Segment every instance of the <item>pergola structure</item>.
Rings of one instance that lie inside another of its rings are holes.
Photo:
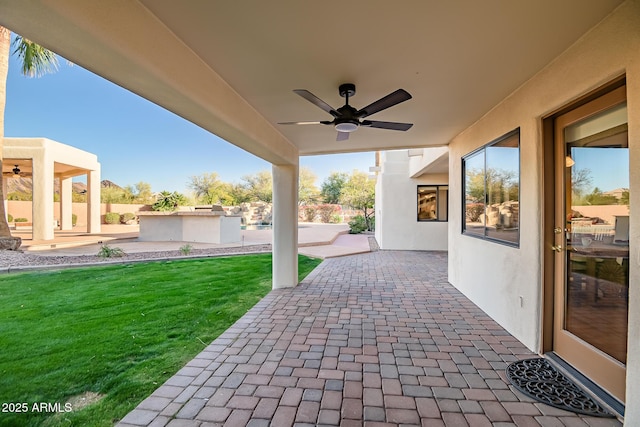
[[[46,138],[5,138],[3,149],[3,189],[6,196],[7,179],[12,179],[16,166],[20,171],[19,175],[32,177],[33,187],[32,210],[33,240],[52,240],[54,236],[54,179],[60,179],[60,210],[59,214],[61,230],[72,230],[72,177],[87,175],[87,233],[100,233],[100,166],[96,155]]]

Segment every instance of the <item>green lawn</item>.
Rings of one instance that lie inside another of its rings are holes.
[[[244,256],[134,264],[6,275],[0,277],[0,425],[5,426],[112,426],[233,323],[271,290],[271,254]],[[65,406],[69,399],[89,392],[105,396],[96,403],[79,410],[77,403]],[[300,256],[300,279],[306,276],[321,261]],[[20,409],[28,412],[15,414]]]

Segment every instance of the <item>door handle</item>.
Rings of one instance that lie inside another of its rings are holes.
[[[556,252],[561,252],[563,250],[562,246],[558,245],[555,245],[551,247],[552,250]]]

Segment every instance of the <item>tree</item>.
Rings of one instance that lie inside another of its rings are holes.
[[[465,183],[465,189],[466,195],[468,202],[479,203],[477,202],[484,203],[485,201],[485,180],[484,169],[470,168],[466,170]]]
[[[271,203],[272,201],[272,176],[270,172],[265,170],[252,175],[246,175],[242,177],[247,194],[250,201],[261,201]]]
[[[619,204],[619,200],[614,196],[609,194],[605,194],[596,186],[589,195],[588,193],[584,198],[584,204],[591,205],[614,205]]]
[[[338,204],[340,200],[340,196],[344,185],[348,178],[348,174],[344,172],[332,172],[323,182],[321,186],[321,190],[320,195],[326,204]]]
[[[230,200],[230,185],[220,180],[217,173],[213,172],[195,176],[191,176],[188,184],[188,188],[192,189],[200,201],[205,204],[227,204]]]
[[[315,181],[317,180],[317,176],[313,172],[312,170],[307,167],[301,167],[299,173],[299,181],[298,200],[299,204],[311,204],[316,202],[318,198],[319,194],[318,188],[315,185]]]
[[[139,203],[146,204],[151,204],[154,200],[152,189],[151,185],[148,183],[140,181],[135,186],[135,201]]]
[[[587,168],[581,169],[571,169],[571,182],[572,196],[575,200],[579,200],[592,185],[591,170]]]
[[[517,173],[511,170],[498,169],[494,168],[482,169],[471,168],[466,171],[465,184],[466,195],[468,202],[477,203],[483,203],[487,202],[490,205],[500,204],[509,201],[517,201],[519,193],[519,186]]]
[[[229,183],[229,189],[228,193],[229,197],[229,201],[228,206],[236,206],[242,203],[249,202],[250,198],[247,188],[243,184],[237,183]]]
[[[354,170],[343,185],[339,203],[351,206],[353,209],[362,210],[368,230],[372,230],[373,226],[372,222],[374,211],[373,209],[375,201],[375,182],[369,178],[367,173]]]
[[[21,59],[21,70],[23,74],[29,77],[39,77],[45,74],[56,71],[58,67],[58,63],[56,55],[52,52],[20,36],[16,36],[13,43],[14,49],[13,53]],[[4,139],[4,115],[6,104],[6,87],[9,65],[9,60],[11,44],[11,34],[9,30],[0,26],[0,170],[2,170],[2,151]],[[21,239],[16,237],[12,237],[8,226],[4,204],[4,195],[2,189],[2,185],[0,185],[0,249],[17,249],[21,243]]]
[[[100,191],[100,195],[101,203],[114,203],[123,204],[130,203],[132,198],[127,196],[127,190],[117,187],[102,187]]]

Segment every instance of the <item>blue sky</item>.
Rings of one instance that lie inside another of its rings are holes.
[[[5,137],[45,137],[96,154],[102,168],[102,179],[108,179],[121,186],[132,185],[141,181],[151,184],[153,191],[173,191],[188,192],[187,185],[190,176],[216,171],[222,180],[230,182],[241,182],[241,176],[272,168],[269,163],[244,151],[166,110],[76,65],[70,66],[61,58],[58,72],[38,78],[27,78],[20,73],[18,59],[11,56],[7,88],[7,100],[5,116]],[[366,172],[375,162],[375,155],[371,152],[324,156],[301,157],[301,166],[307,166],[318,176],[317,187],[333,171],[351,172],[354,168]]]
[[[621,188],[629,188],[629,168],[622,165],[629,165],[629,149],[603,148],[574,148],[572,151],[572,157],[575,162],[574,170],[581,169],[588,169],[592,178],[590,191],[596,187],[605,192]]]

